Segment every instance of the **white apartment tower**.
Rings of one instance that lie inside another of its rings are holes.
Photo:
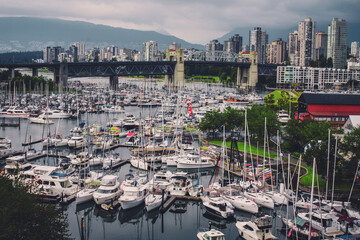
[[[360,57],[359,56],[359,46],[360,46],[359,42],[355,42],[357,41],[351,43],[351,55],[355,57],[356,58]]]
[[[144,61],[155,61],[156,56],[158,52],[158,45],[156,41],[150,40],[152,41],[150,41],[143,43],[143,47]]]
[[[298,33],[300,46],[299,53],[300,60],[299,65],[302,66],[309,66],[312,59],[314,59],[315,45],[315,27],[316,23],[311,20],[311,18],[307,18],[303,21],[299,22]]]
[[[327,56],[328,58],[332,58],[333,66],[335,68],[345,68],[346,64],[347,56],[347,22],[343,19],[333,18],[331,25],[328,26],[328,37],[327,52]]]

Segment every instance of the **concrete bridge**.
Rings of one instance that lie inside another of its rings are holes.
[[[111,88],[116,89],[118,85],[118,76],[145,75],[149,76],[158,75],[165,75],[165,85],[172,89],[176,90],[184,87],[185,80],[184,75],[185,66],[198,66],[202,65],[211,66],[229,66],[237,68],[237,87],[241,88],[254,87],[258,81],[258,75],[272,76],[276,76],[276,69],[277,65],[271,64],[257,64],[257,52],[251,52],[249,62],[217,61],[185,61],[183,48],[176,50],[166,50],[166,61],[155,61],[157,62],[143,61],[113,62],[100,62],[56,63],[48,63],[0,64],[0,68],[4,68],[9,69],[11,80],[15,75],[15,69],[24,68],[32,69],[32,75],[37,77],[39,68],[48,68],[54,72],[54,80],[60,90],[67,85],[68,78],[80,77],[103,76],[108,76]]]

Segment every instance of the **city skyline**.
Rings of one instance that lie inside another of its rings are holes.
[[[130,1],[117,2],[105,0],[100,3],[90,0],[75,1],[71,0],[60,1],[56,0],[48,1],[39,0],[31,3],[21,0],[4,0],[0,12],[0,17],[16,17],[20,16],[29,17],[60,18],[60,19],[84,21],[124,28],[142,30],[151,30],[176,36],[192,43],[206,44],[209,40],[218,38],[239,27],[247,27],[251,29],[257,25],[266,31],[266,28],[291,28],[304,19],[310,17],[319,24],[330,24],[333,17],[345,19],[349,22],[360,23],[357,13],[360,9],[359,4],[351,0],[338,1],[332,0],[323,0],[295,2],[287,0],[270,1],[260,0],[251,2],[244,0],[237,1],[229,0],[220,2],[212,1],[203,2],[199,1],[172,1],[171,3],[160,0],[154,0],[150,2]]]

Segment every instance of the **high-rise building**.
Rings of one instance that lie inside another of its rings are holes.
[[[333,67],[336,68],[345,68],[346,64],[347,56],[347,24],[345,20],[337,18],[333,18],[332,22],[331,23],[328,27],[328,37],[327,52],[327,56],[328,58],[332,58]]]
[[[258,63],[260,63],[264,64],[266,61],[266,47],[268,43],[268,35],[266,32],[262,31],[260,27],[255,27],[254,30],[249,31],[249,39],[250,51],[256,51],[258,54]]]
[[[355,58],[359,57],[359,46],[360,46],[359,42],[352,42],[351,45],[351,55],[355,57]]]
[[[311,18],[307,18],[303,21],[299,22],[298,33],[299,38],[300,48],[299,52],[300,62],[299,61],[300,66],[308,66],[310,65],[310,61],[314,58],[315,40],[315,27],[316,23],[311,20]]]
[[[85,44],[81,42],[77,42],[73,44],[75,45],[74,46],[78,47],[77,48],[78,60],[80,61],[84,61],[85,59]]]
[[[284,63],[287,59],[287,43],[280,38],[278,40],[274,41],[270,44],[267,45],[267,63],[277,64]]]
[[[322,31],[318,31],[320,32],[316,33],[315,44],[315,54],[314,59],[317,60],[318,60],[323,57],[326,59],[327,59],[327,43],[328,35]]]
[[[224,41],[224,43],[223,50],[229,52],[235,53],[239,53],[242,49],[242,36],[238,35],[240,34],[235,34],[234,36],[230,37],[228,41]]]
[[[69,48],[69,55],[71,55],[71,57],[75,60],[73,61],[77,61],[79,60],[78,57],[78,49],[75,45],[71,45]]]
[[[156,56],[158,53],[158,45],[156,41],[150,40],[152,41],[145,42],[143,43],[143,47],[144,61],[155,61]]]
[[[222,44],[217,40],[211,40],[210,42],[206,44],[206,60],[209,61],[216,61],[217,59],[217,52],[219,51],[223,51],[223,44]]]
[[[62,47],[58,46],[56,47],[48,47],[44,48],[43,53],[44,62],[49,63],[53,62],[54,61],[58,61],[58,56],[59,54],[64,52],[64,49]]]
[[[290,61],[290,64],[295,66],[299,66],[299,58],[300,45],[299,40],[298,31],[295,30],[294,32],[289,34],[288,45],[288,53]]]

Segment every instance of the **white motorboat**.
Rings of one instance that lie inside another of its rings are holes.
[[[302,212],[298,213],[298,217],[310,222],[310,218],[311,218],[311,222],[312,228],[316,229],[324,233],[324,235],[329,237],[333,236],[337,236],[342,234],[345,233],[341,231],[341,224],[337,221],[337,217],[335,216],[334,212],[327,213],[327,212],[318,211],[314,211],[311,213],[306,213]]]
[[[57,110],[52,110],[48,109],[43,112],[43,113],[38,116],[42,118],[53,119],[67,119],[71,117],[71,114],[63,111]]]
[[[221,232],[217,230],[213,229],[211,229],[207,231],[202,231],[197,233],[197,239],[200,240],[225,240],[225,235]]]
[[[23,109],[21,109],[15,106],[11,106],[10,108],[5,111],[0,113],[0,116],[3,117],[15,117],[26,118],[30,115],[29,112],[28,112]]]
[[[132,157],[130,160],[130,164],[135,168],[141,169],[142,170],[146,170],[144,171],[148,170],[149,166],[149,164],[142,159],[141,159],[137,157]]]
[[[151,193],[149,193],[145,199],[145,202],[146,210],[149,212],[156,209],[160,207],[163,202],[167,199],[167,194],[165,189],[159,188],[157,189]]]
[[[69,139],[68,144],[69,148],[77,148],[84,147],[88,144],[87,143],[85,136],[79,135],[74,135],[76,136],[72,136],[70,140]]]
[[[55,123],[51,120],[47,118],[39,117],[30,117],[29,120],[31,123],[42,124],[46,124],[51,125],[49,124],[53,124]]]
[[[91,200],[93,199],[93,193],[96,191],[100,184],[100,181],[92,181],[88,183],[86,183],[85,188],[79,191],[76,196],[76,204],[80,204]]]
[[[68,146],[68,139],[64,138],[62,138],[62,135],[58,133],[59,134],[55,134],[50,137],[45,138],[43,141],[43,146],[46,147],[61,147]]]
[[[102,178],[100,187],[93,193],[93,197],[96,204],[101,205],[101,204],[114,202],[120,197],[121,193],[120,184],[117,178],[117,176],[111,175],[107,175]]]
[[[243,196],[241,194],[238,190],[233,189],[229,189],[229,190],[224,191],[222,195],[223,199],[231,203],[233,207],[234,207],[239,210],[247,212],[254,214],[258,213],[258,205],[254,202]]]
[[[184,196],[188,194],[189,194],[190,190],[193,185],[191,180],[184,174],[177,172],[171,177],[169,187],[168,185],[167,189],[170,195],[179,196]]]
[[[187,155],[187,158],[179,158],[177,164],[177,168],[180,169],[191,169],[208,168],[213,167],[213,165],[210,161],[210,158],[201,156],[200,154],[193,153]]]
[[[244,194],[244,196],[253,201],[257,204],[264,207],[271,209],[274,209],[274,201],[270,197],[265,195],[261,192],[249,192],[245,191]]]
[[[148,193],[147,189],[144,185],[140,185],[138,186],[124,186],[122,187],[123,193],[124,194],[120,196],[119,201],[121,205],[122,209],[126,210],[137,206],[143,203],[144,203],[146,197]]]
[[[208,196],[204,196],[201,198],[203,202],[203,205],[209,213],[225,219],[230,218],[234,216],[234,212],[227,204],[217,191],[211,191]]]
[[[265,217],[258,218],[253,221],[248,221],[240,222],[242,221],[237,221],[236,226],[238,228],[239,234],[243,239],[250,240],[263,240],[278,239],[271,233],[272,223],[272,217],[267,215],[263,216]]]

